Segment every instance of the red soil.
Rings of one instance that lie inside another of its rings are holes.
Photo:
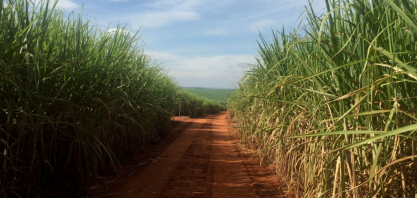
[[[254,157],[250,159],[251,155],[239,151],[237,144],[237,138],[227,121],[227,112],[223,112],[216,115],[212,115],[202,118],[175,118],[175,121],[180,121],[176,128],[159,144],[155,146],[147,152],[137,157],[135,165],[127,166],[120,174],[126,176],[116,180],[105,189],[101,189],[92,197],[178,197],[182,198],[189,197],[219,197],[223,198],[234,197],[238,198],[249,197],[274,197],[284,194],[279,189],[279,184],[274,174],[275,170],[271,167],[260,167],[258,158]]]

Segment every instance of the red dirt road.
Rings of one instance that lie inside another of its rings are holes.
[[[277,191],[278,187],[276,179],[271,168],[263,168],[259,166],[259,162],[256,157],[249,160],[250,155],[237,151],[236,136],[227,121],[227,112],[223,112],[216,115],[212,115],[202,118],[175,118],[181,122],[169,135],[172,142],[166,141],[155,147],[153,153],[145,155],[138,161],[136,166],[130,166],[129,171],[133,173],[121,179],[93,197],[126,197],[130,198],[145,197],[177,197],[181,198],[192,197],[200,197],[204,198],[215,197],[227,198],[262,197],[274,197],[274,195],[282,194]]]

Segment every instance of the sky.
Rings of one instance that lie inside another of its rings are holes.
[[[187,87],[224,88],[235,88],[247,69],[247,65],[256,63],[257,49],[257,41],[261,32],[267,39],[271,39],[271,31],[280,31],[284,26],[286,30],[297,29],[300,21],[299,17],[308,5],[308,0],[60,0],[58,6],[66,12],[73,11],[80,14],[83,7],[83,17],[90,20],[102,30],[117,28],[119,24],[134,32],[138,31],[145,54],[149,55],[164,67],[180,86]],[[314,0],[312,3],[314,8],[319,11],[325,7],[324,0]]]

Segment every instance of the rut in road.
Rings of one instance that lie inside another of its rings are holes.
[[[279,190],[279,186],[275,177],[272,169],[264,169],[259,166],[259,162],[254,157],[251,161],[248,155],[244,156],[236,150],[236,138],[234,132],[226,120],[227,112],[221,112],[221,113],[200,118],[193,119],[189,118],[175,118],[175,120],[182,122],[171,132],[180,134],[157,155],[152,158],[144,167],[138,167],[138,171],[134,174],[119,181],[114,185],[109,186],[109,188],[97,194],[95,197],[188,197],[220,197],[224,198],[229,197],[274,197],[274,195],[283,194]]]

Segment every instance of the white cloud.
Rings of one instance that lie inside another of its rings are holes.
[[[170,11],[162,11],[149,13],[141,14],[133,18],[137,18],[137,22],[133,24],[137,27],[157,28],[165,26],[175,22],[184,21],[197,20],[199,17],[198,13],[186,11],[168,10]]]
[[[107,30],[108,33],[113,34],[117,31],[125,33],[131,35],[129,36],[133,36],[136,34],[130,31],[125,29],[120,29],[114,28],[112,29]]]
[[[128,17],[136,20],[132,24],[133,26],[138,27],[153,28],[157,28],[169,25],[176,22],[197,20],[199,19],[199,15],[196,11],[201,4],[201,0],[161,0],[157,1],[153,1],[149,4],[142,4],[141,6],[147,10],[153,10],[153,11],[132,15],[134,16]]]
[[[63,10],[71,11],[78,8],[79,6],[77,4],[70,0],[59,0],[56,7],[60,9],[65,9]],[[35,0],[32,2],[36,5],[42,2],[42,1],[43,0]],[[53,0],[52,0],[49,5],[53,6],[52,5],[56,2]],[[43,2],[47,2],[45,1],[43,1]]]
[[[105,1],[118,2],[127,2],[129,0],[107,0]]]
[[[214,36],[217,35],[225,35],[226,33],[226,31],[222,29],[215,29],[211,30],[208,30],[203,33],[206,35]]]
[[[181,59],[181,57],[174,55],[170,53],[162,52],[152,52],[146,51],[148,52],[144,52],[153,58],[154,59],[163,60],[176,61]]]
[[[158,1],[154,1],[150,4],[147,5],[147,6],[158,9],[169,9],[188,10],[192,10],[196,7],[200,5],[202,1],[200,0],[160,0]]]
[[[263,21],[258,21],[253,23],[249,26],[251,30],[256,31],[261,30],[267,27],[271,27],[277,23],[276,21],[272,20],[261,20]]]
[[[255,63],[254,55],[228,55],[205,57],[199,57],[189,58],[175,55],[171,53],[159,52],[144,52],[150,55],[159,62],[163,62],[165,67],[169,69],[169,74],[176,79],[180,86],[193,87],[193,86],[200,87],[206,87],[209,85],[210,87],[227,88],[233,88],[234,86],[243,75],[244,71],[244,64]]]
[[[57,6],[60,8],[67,10],[73,10],[79,7],[78,6],[78,5],[70,0],[59,0]]]

